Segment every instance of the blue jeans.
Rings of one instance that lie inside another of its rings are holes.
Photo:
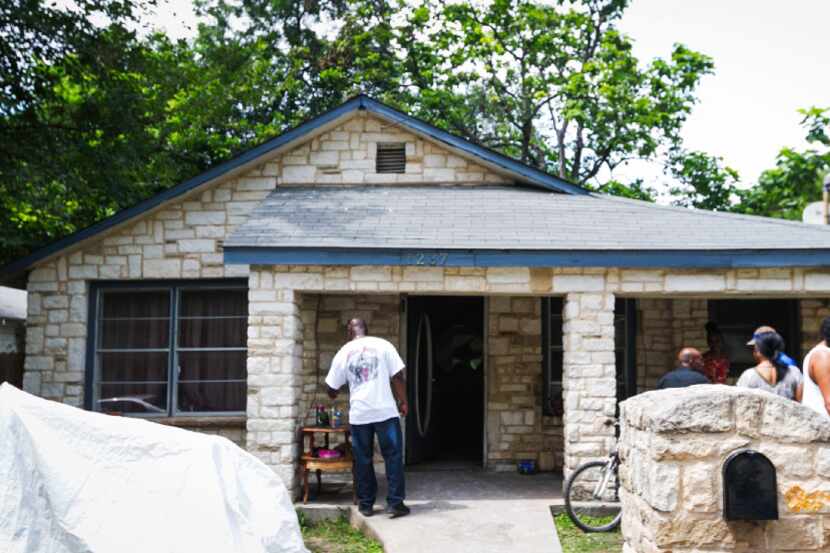
[[[372,508],[376,499],[377,489],[377,481],[373,464],[373,450],[374,438],[376,434],[385,463],[388,488],[387,503],[391,507],[400,504],[405,499],[405,487],[402,448],[402,435],[399,418],[395,417],[382,422],[365,424],[351,424],[352,447],[354,456],[357,491],[357,496],[360,508]]]

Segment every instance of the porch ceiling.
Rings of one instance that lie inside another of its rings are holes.
[[[235,230],[225,243],[226,263],[418,264],[410,256],[427,254],[438,256],[433,264],[479,266],[562,266],[725,267],[824,266],[830,264],[830,228],[765,218],[669,207],[599,195],[565,195],[515,186],[459,186],[434,184],[417,186],[281,187],[271,193],[254,211],[248,221]]]

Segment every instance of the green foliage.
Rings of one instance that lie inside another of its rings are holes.
[[[670,158],[670,167],[671,173],[678,185],[674,186],[670,192],[676,198],[673,203],[679,206],[690,207],[715,211],[730,211],[738,195],[737,185],[739,178],[737,171],[723,164],[723,160],[698,151],[689,152],[681,151],[673,154]]]
[[[379,543],[367,537],[350,525],[345,516],[334,520],[327,520],[314,523],[309,522],[304,516],[300,518],[302,532],[306,547],[310,549],[311,553],[383,553],[383,549]]]
[[[748,190],[739,191],[740,202],[733,209],[738,212],[797,220],[801,219],[803,210],[808,203],[822,199],[822,180],[830,169],[830,109],[813,108],[799,111],[804,117],[802,121],[809,147],[801,152],[787,147],[781,149],[776,159],[775,167],[764,171],[760,176],[757,184]]]
[[[563,553],[620,553],[622,545],[622,538],[619,528],[612,532],[594,533],[584,533],[581,529],[577,528],[565,513],[561,513],[554,516],[554,522]],[[598,517],[597,523],[609,522],[611,517]]]

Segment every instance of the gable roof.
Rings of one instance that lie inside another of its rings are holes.
[[[275,189],[224,242],[225,263],[266,264],[366,264],[387,265],[414,264],[412,255],[426,255],[450,266],[576,266],[651,267],[757,267],[830,265],[830,227],[765,218],[664,206],[603,195],[554,195],[519,186],[395,186],[295,187]]]
[[[424,121],[408,115],[365,95],[357,95],[339,106],[289,130],[274,138],[173,187],[101,221],[41,248],[29,255],[0,268],[0,275],[13,275],[80,243],[143,215],[166,203],[181,197],[204,185],[236,175],[256,165],[261,159],[289,149],[309,139],[311,135],[321,133],[358,111],[365,111],[405,128],[413,133],[442,143],[447,147],[457,150],[477,159],[482,164],[512,175],[520,182],[543,189],[566,194],[589,194],[587,190],[569,182],[443,130]]]

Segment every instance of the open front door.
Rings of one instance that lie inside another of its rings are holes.
[[[455,466],[481,466],[483,451],[484,413],[484,302],[482,297],[425,296],[408,296],[407,301],[407,384],[410,410],[406,422],[406,461],[408,465],[423,463],[443,463]]]
[[[419,463],[430,457],[433,452],[429,450],[434,442],[432,438],[434,431],[434,406],[433,399],[435,378],[434,371],[435,354],[432,323],[423,298],[409,297],[407,301],[407,334],[408,400],[410,407],[409,415],[406,419],[406,464]]]

